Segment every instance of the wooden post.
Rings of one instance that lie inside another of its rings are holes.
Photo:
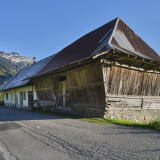
[[[144,98],[142,98],[141,110],[143,110],[144,104]]]
[[[67,108],[66,107],[66,95],[65,97],[66,89],[66,81],[63,81],[63,109]]]

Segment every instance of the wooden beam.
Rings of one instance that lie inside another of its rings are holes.
[[[127,55],[122,53],[120,54],[111,54],[116,57],[121,56],[124,58],[122,59],[126,59],[131,60],[137,62],[139,62],[152,65],[157,65],[157,61],[156,63],[155,61],[142,58],[135,56]],[[106,58],[106,57],[105,56],[105,58]]]
[[[37,90],[44,90],[53,89],[51,86],[50,88],[46,88],[34,89]]]
[[[70,89],[81,88],[90,86],[101,85],[105,83],[106,82],[96,82],[98,83],[94,83],[83,85],[78,86],[74,87],[70,87],[67,89]]]
[[[160,69],[160,65],[156,65],[150,68],[153,70]]]
[[[137,57],[138,58],[135,57],[131,58],[133,57],[123,56],[124,59],[127,59],[132,60],[138,62],[139,62],[151,65],[156,65],[153,60],[152,63],[151,61],[144,59],[142,59],[142,60]]]
[[[115,61],[119,61],[123,59],[123,56],[115,56],[117,57],[113,60]]]

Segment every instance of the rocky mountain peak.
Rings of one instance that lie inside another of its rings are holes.
[[[0,51],[0,56],[9,60],[13,63],[17,64],[18,63],[22,63],[23,67],[27,65],[27,63],[33,63],[33,59],[31,57],[21,56],[17,53],[15,52],[9,53],[3,52],[5,51]]]
[[[13,52],[11,53],[10,54],[10,55],[19,56],[21,55],[17,54],[19,53]]]
[[[32,64],[33,63],[33,59],[31,57],[21,56],[17,53],[15,52],[9,53],[3,52],[5,51],[0,51],[0,86],[14,75],[18,72],[16,71],[18,71],[27,66],[27,62],[28,63]]]

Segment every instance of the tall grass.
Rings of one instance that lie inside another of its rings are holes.
[[[150,128],[159,130],[160,132],[160,118],[156,119],[158,120],[152,121],[148,124]]]

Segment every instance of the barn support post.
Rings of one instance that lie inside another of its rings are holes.
[[[43,102],[43,109],[45,109],[44,105],[45,101],[44,91],[42,89],[44,101]]]
[[[108,97],[107,99],[108,92],[109,78],[111,69],[109,65],[107,65],[103,64],[102,66],[103,80],[104,84],[105,98],[106,103],[107,105]]]
[[[66,81],[63,81],[63,111],[66,107]]]
[[[142,98],[141,110],[145,109],[144,108],[144,98]]]

